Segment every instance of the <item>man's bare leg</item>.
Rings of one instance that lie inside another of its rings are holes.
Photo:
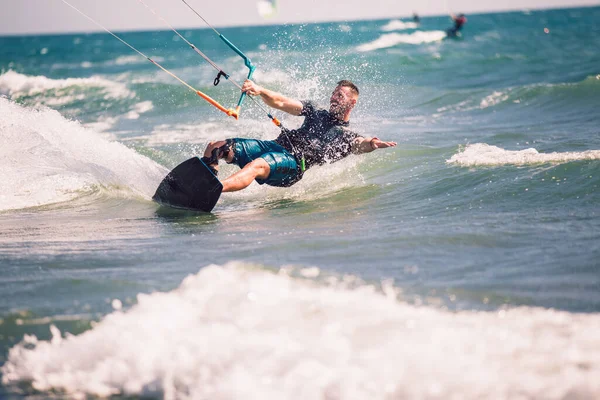
[[[242,169],[222,181],[223,187],[223,192],[230,192],[242,190],[251,184],[253,180],[257,178],[262,179],[267,179],[270,173],[270,165],[262,158],[258,158],[249,163]]]

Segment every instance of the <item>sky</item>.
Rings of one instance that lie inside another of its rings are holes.
[[[215,27],[334,21],[344,21],[368,19],[386,19],[408,17],[415,12],[422,16],[464,12],[465,14],[511,10],[554,8],[600,5],[600,0],[416,0],[412,1],[376,0],[277,0],[277,12],[271,17],[262,17],[259,13],[259,2],[268,0],[185,0]],[[102,30],[72,9],[61,0],[0,0],[0,35],[84,32],[92,32]],[[164,23],[151,13],[137,0],[66,0],[109,29],[116,31],[166,29]],[[142,0],[176,28],[194,28],[207,26],[180,0]]]

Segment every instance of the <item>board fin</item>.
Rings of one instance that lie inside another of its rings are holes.
[[[194,157],[183,162],[173,169],[162,181],[158,187],[152,199],[159,204],[171,207],[176,208],[209,212],[213,209],[221,194],[223,187],[220,181],[206,164],[199,157]]]

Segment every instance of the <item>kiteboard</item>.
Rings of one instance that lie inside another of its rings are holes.
[[[209,212],[213,209],[221,194],[223,187],[220,181],[207,165],[198,157],[194,157],[183,162],[174,168],[162,181],[158,187],[152,199],[161,205],[181,209]]]

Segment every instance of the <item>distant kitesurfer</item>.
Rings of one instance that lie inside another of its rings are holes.
[[[459,32],[460,32],[463,26],[467,21],[467,19],[465,15],[461,13],[456,16],[455,17],[452,13],[450,16],[454,23],[454,26],[450,28],[446,31],[448,37],[455,37],[460,36]]]
[[[242,169],[222,181],[223,192],[237,191],[246,188],[255,180],[260,184],[284,187],[291,186],[302,178],[304,171],[312,166],[338,161],[352,154],[368,153],[378,149],[396,146],[396,142],[387,142],[374,137],[367,137],[356,134],[348,129],[350,115],[358,100],[359,90],[352,82],[345,80],[339,81],[331,96],[329,110],[318,109],[312,101],[299,101],[262,87],[247,79],[242,88],[243,92],[253,96],[259,96],[267,105],[292,115],[305,117],[304,123],[299,129],[293,130],[284,129],[275,140],[263,140],[236,138],[217,141],[209,143],[201,160],[217,174],[219,160],[223,159],[228,163],[237,165]]]
[[[419,15],[415,12],[413,14],[413,21],[418,24],[420,23],[420,19]]]

